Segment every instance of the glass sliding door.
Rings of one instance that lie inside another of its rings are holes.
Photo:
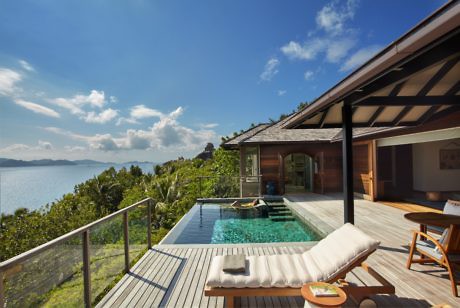
[[[301,153],[294,153],[286,156],[284,160],[285,176],[284,183],[285,181],[285,189],[286,193],[292,193],[311,192],[313,189],[313,161],[311,157],[305,154]]]

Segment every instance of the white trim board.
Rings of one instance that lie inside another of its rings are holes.
[[[417,133],[398,136],[378,139],[376,143],[378,147],[399,145],[408,144],[420,143],[427,142],[444,140],[460,138],[460,127],[451,128],[445,129],[426,132]]]

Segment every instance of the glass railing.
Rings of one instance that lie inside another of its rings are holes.
[[[0,307],[60,306],[71,307],[89,307],[100,300],[124,273],[128,272],[133,263],[145,253],[147,249],[151,248],[151,219],[154,208],[152,199],[148,198],[122,209],[112,214],[8,260],[0,264]]]
[[[248,176],[223,176],[218,175],[214,176],[199,176],[198,178],[199,194],[200,198],[230,198],[253,197],[261,196],[262,192],[262,175]]]

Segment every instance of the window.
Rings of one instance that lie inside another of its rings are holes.
[[[245,174],[247,176],[258,176],[259,172],[258,148],[256,147],[247,147],[245,150],[244,162]]]

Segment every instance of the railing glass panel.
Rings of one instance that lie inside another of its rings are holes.
[[[73,307],[80,307],[84,305],[83,288],[82,261],[82,239],[80,234],[78,234],[23,261],[17,263],[4,271],[5,305],[8,307],[58,306]]]
[[[89,249],[90,253],[91,296],[91,303],[97,302],[105,295],[106,291],[112,288],[116,280],[122,273],[125,268],[125,259],[123,229],[123,216],[121,215],[90,228],[89,234],[90,238],[90,245]]]
[[[136,261],[146,252],[147,246],[147,224],[148,206],[149,205],[145,204],[134,209],[128,212],[129,240],[129,254],[130,266],[133,266]]]

